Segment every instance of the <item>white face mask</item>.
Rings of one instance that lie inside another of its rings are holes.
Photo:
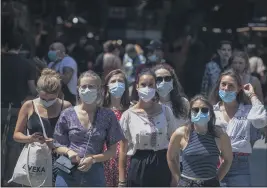
[[[148,86],[144,88],[139,88],[138,91],[139,98],[143,100],[144,102],[148,102],[154,98],[155,94],[155,89],[153,88],[149,88]]]
[[[97,89],[91,89],[85,88],[87,89],[80,88],[79,90],[79,94],[81,101],[87,104],[91,104],[95,102],[96,101],[98,92]]]
[[[163,81],[159,83],[157,83],[157,90],[158,94],[162,97],[166,97],[173,89],[173,80],[169,81],[171,82],[167,82]]]
[[[51,106],[56,102],[57,98],[49,101],[46,101],[42,99],[39,97],[39,100],[40,104],[47,108]]]

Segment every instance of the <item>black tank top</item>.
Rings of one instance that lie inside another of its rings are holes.
[[[192,131],[191,131],[188,144],[184,150],[183,149],[182,156],[183,158],[182,163],[183,169],[182,174],[189,177],[196,178],[211,178],[216,176],[217,166],[218,161],[220,152],[216,144],[215,138],[209,132],[204,135],[197,134],[195,130],[194,130]]]
[[[34,106],[33,107],[33,113],[29,118],[27,123],[27,127],[29,131],[30,135],[37,132],[43,133],[43,132],[40,120],[37,113],[36,112]],[[52,138],[53,136],[55,127],[57,122],[60,115],[60,114],[56,117],[51,118],[47,118],[41,117],[45,130],[48,137],[48,138]],[[63,108],[63,106],[64,100],[63,102],[62,100],[61,112]],[[33,101],[32,102],[33,104]]]

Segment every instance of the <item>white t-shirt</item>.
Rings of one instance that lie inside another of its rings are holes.
[[[65,67],[69,67],[73,69],[73,74],[71,79],[67,85],[69,90],[73,95],[77,95],[77,80],[78,80],[77,76],[78,72],[77,68],[77,64],[74,59],[68,56],[67,56],[63,58],[61,62],[57,63],[52,69],[53,69],[61,74],[63,74],[63,68]],[[52,62],[48,64],[48,68],[51,68],[54,64],[54,62]]]

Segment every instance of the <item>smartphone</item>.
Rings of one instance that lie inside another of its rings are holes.
[[[40,132],[36,132],[37,135],[42,136],[43,136],[43,133]]]

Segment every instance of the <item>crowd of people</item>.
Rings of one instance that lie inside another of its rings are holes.
[[[246,51],[233,50],[231,42],[223,41],[219,44],[216,57],[207,64],[203,78],[200,94],[190,99],[185,94],[175,71],[164,57],[161,42],[156,40],[151,41],[144,52],[141,47],[135,44],[126,45],[125,54],[121,57],[120,48],[115,41],[108,41],[103,44],[103,51],[94,62],[88,61],[81,71],[76,58],[69,56],[63,43],[58,42],[52,43],[47,51],[48,62],[35,58],[35,64],[19,55],[21,44],[17,37],[9,41],[7,49],[2,54],[2,148],[2,187],[22,184],[26,186],[39,185],[62,187],[93,187],[97,186],[122,187],[145,187],[206,186],[211,187],[222,186],[251,186],[249,166],[253,145],[266,131],[267,122],[266,101],[266,68],[259,57],[249,57]],[[37,147],[49,149],[48,162],[44,167],[45,177],[41,182],[37,177],[42,175],[39,164],[37,152],[30,155],[30,148]],[[22,153],[28,148],[25,175],[18,178],[18,165],[22,159]],[[31,171],[28,163],[34,158],[36,169]],[[48,174],[52,174],[52,178],[47,178]]]

